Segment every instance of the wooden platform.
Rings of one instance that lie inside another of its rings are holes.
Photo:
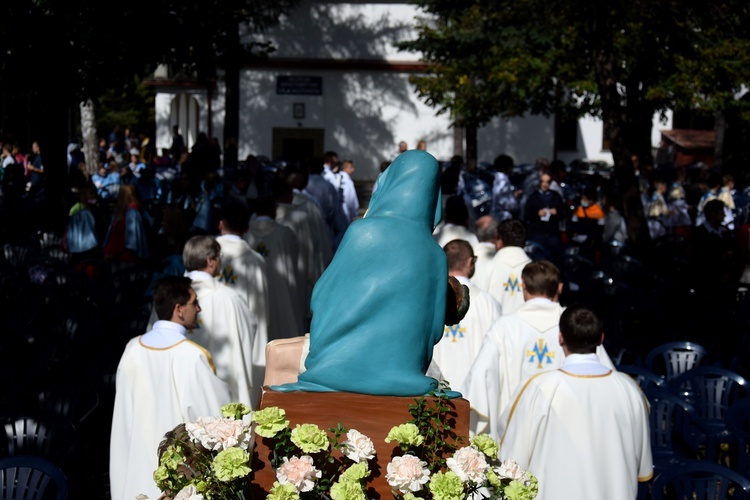
[[[420,398],[406,397],[374,396],[350,393],[277,392],[263,387],[258,409],[276,406],[285,410],[291,429],[297,424],[313,423],[325,430],[336,427],[339,422],[348,429],[355,429],[371,439],[376,449],[376,457],[369,462],[371,477],[368,483],[368,498],[393,498],[392,491],[385,478],[386,468],[392,457],[401,453],[396,443],[385,443],[384,439],[392,427],[412,420],[408,407]],[[252,466],[255,489],[253,493],[256,498],[262,498],[274,483],[275,475],[270,465],[271,441],[256,435]],[[469,438],[469,403],[465,398],[451,399],[450,423],[457,436]],[[342,456],[337,453],[333,456]]]

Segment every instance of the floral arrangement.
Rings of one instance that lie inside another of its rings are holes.
[[[283,408],[271,407],[252,412],[245,405],[234,403],[222,407],[222,417],[203,417],[194,422],[179,425],[165,437],[159,448],[160,464],[153,477],[163,493],[160,499],[189,500],[244,498],[251,485],[250,451],[253,423],[255,433],[268,441],[271,452],[271,464],[276,479],[266,498],[270,500],[296,500],[308,498],[324,498],[334,500],[363,500],[367,498],[367,485],[371,472],[369,463],[377,454],[372,440],[355,429],[347,429],[340,424],[326,431],[311,423],[298,424],[292,429]],[[476,435],[467,446],[458,447],[466,441],[453,432],[448,417],[450,406],[443,392],[432,393],[434,407],[424,396],[408,407],[413,420],[393,427],[385,439],[386,443],[397,443],[402,454],[394,456],[387,465],[385,477],[395,498],[407,500],[421,498],[440,500],[487,498],[514,500],[534,500],[538,490],[537,479],[512,460],[498,461],[498,444],[488,435]]]

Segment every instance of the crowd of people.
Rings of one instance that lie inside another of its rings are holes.
[[[91,445],[110,466],[98,478],[80,477],[81,485],[104,479],[101,496],[119,498],[159,494],[136,470],[155,470],[157,456],[146,447],[132,447],[141,428],[132,424],[165,410],[154,401],[154,412],[133,408],[132,396],[144,387],[136,366],[153,365],[150,377],[162,377],[164,353],[188,338],[200,348],[180,347],[194,364],[189,370],[200,386],[223,388],[210,393],[222,402],[241,401],[253,406],[263,381],[266,342],[303,335],[310,329],[312,290],[335,254],[348,225],[363,214],[352,177],[355,163],[329,150],[323,158],[270,169],[252,154],[242,162],[224,163],[217,144],[201,133],[189,150],[175,126],[171,148],[155,154],[147,137],[117,129],[101,143],[98,172],[88,176],[78,145],[68,147],[70,186],[63,225],[44,218],[44,169],[38,142],[26,158],[3,143],[3,205],[40,206],[30,223],[6,227],[1,234],[5,248],[2,296],[16,313],[3,318],[5,329],[16,332],[0,351],[19,394],[48,389],[52,380],[91,385],[100,393],[99,416],[89,432],[101,441]],[[733,179],[707,170],[691,180],[679,169],[668,175],[643,165],[636,173],[652,242],[648,253],[629,253],[631,242],[619,195],[603,177],[575,178],[564,163],[539,158],[532,173],[520,179],[509,155],[500,155],[492,165],[491,201],[482,212],[471,197],[474,176],[457,157],[442,168],[443,217],[432,235],[445,253],[450,273],[470,289],[471,307],[462,322],[447,326],[434,354],[435,371],[472,403],[472,432],[488,432],[499,440],[513,423],[503,415],[521,381],[562,365],[570,353],[582,356],[586,366],[569,368],[587,373],[593,363],[609,369],[616,365],[607,353],[621,347],[642,353],[660,342],[678,338],[705,342],[723,362],[738,351],[740,327],[750,324],[743,311],[745,295],[738,295],[748,260],[748,225],[735,204]],[[199,409],[215,405],[189,386],[169,412],[185,420],[201,416]],[[118,423],[111,447],[100,444],[114,422]],[[524,360],[499,357],[498,352],[523,352]],[[19,406],[8,393],[2,407]],[[648,464],[645,459],[634,472],[638,478]],[[568,323],[562,318],[566,307],[573,307]],[[82,361],[96,355],[96,364]]]

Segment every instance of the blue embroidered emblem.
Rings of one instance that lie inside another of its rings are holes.
[[[520,281],[515,274],[511,274],[508,279],[503,285],[504,287],[504,291],[509,292],[512,297],[516,292],[521,292],[521,288]]]
[[[227,285],[236,283],[237,277],[232,267],[228,265],[223,268],[221,273],[219,277],[219,281],[224,283]]]
[[[264,257],[266,257],[270,254],[270,250],[265,244],[262,240],[261,242],[259,242],[255,249],[256,251]]]
[[[551,364],[555,354],[554,352],[550,352],[547,345],[545,344],[544,339],[539,339],[533,350],[527,350],[526,354],[529,358],[528,362],[534,362],[535,358],[538,363],[537,368],[541,369],[545,360],[547,364]]]
[[[444,327],[444,338],[451,338],[453,342],[457,342],[457,338],[463,338],[466,331],[465,327],[461,327],[460,323],[458,324]]]

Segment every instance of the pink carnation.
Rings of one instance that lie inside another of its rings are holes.
[[[201,443],[202,446],[209,450],[218,451],[233,447],[240,447],[247,450],[249,444],[251,435],[248,427],[245,426],[241,420],[226,419],[217,417],[199,417],[195,422],[187,423],[185,427],[192,439]]]
[[[482,483],[485,479],[485,473],[489,466],[486,461],[484,453],[472,447],[468,446],[457,450],[452,457],[447,460],[447,465],[463,482],[470,481],[477,483]]]
[[[276,477],[280,484],[293,484],[298,492],[304,492],[311,491],[314,487],[316,478],[320,478],[322,473],[314,467],[312,456],[304,455],[301,457],[294,456],[290,459],[283,456],[284,463],[276,470]]]
[[[390,486],[401,493],[414,492],[421,490],[423,485],[429,481],[430,472],[427,468],[427,463],[412,455],[396,456],[387,466],[387,471],[386,478]]]

